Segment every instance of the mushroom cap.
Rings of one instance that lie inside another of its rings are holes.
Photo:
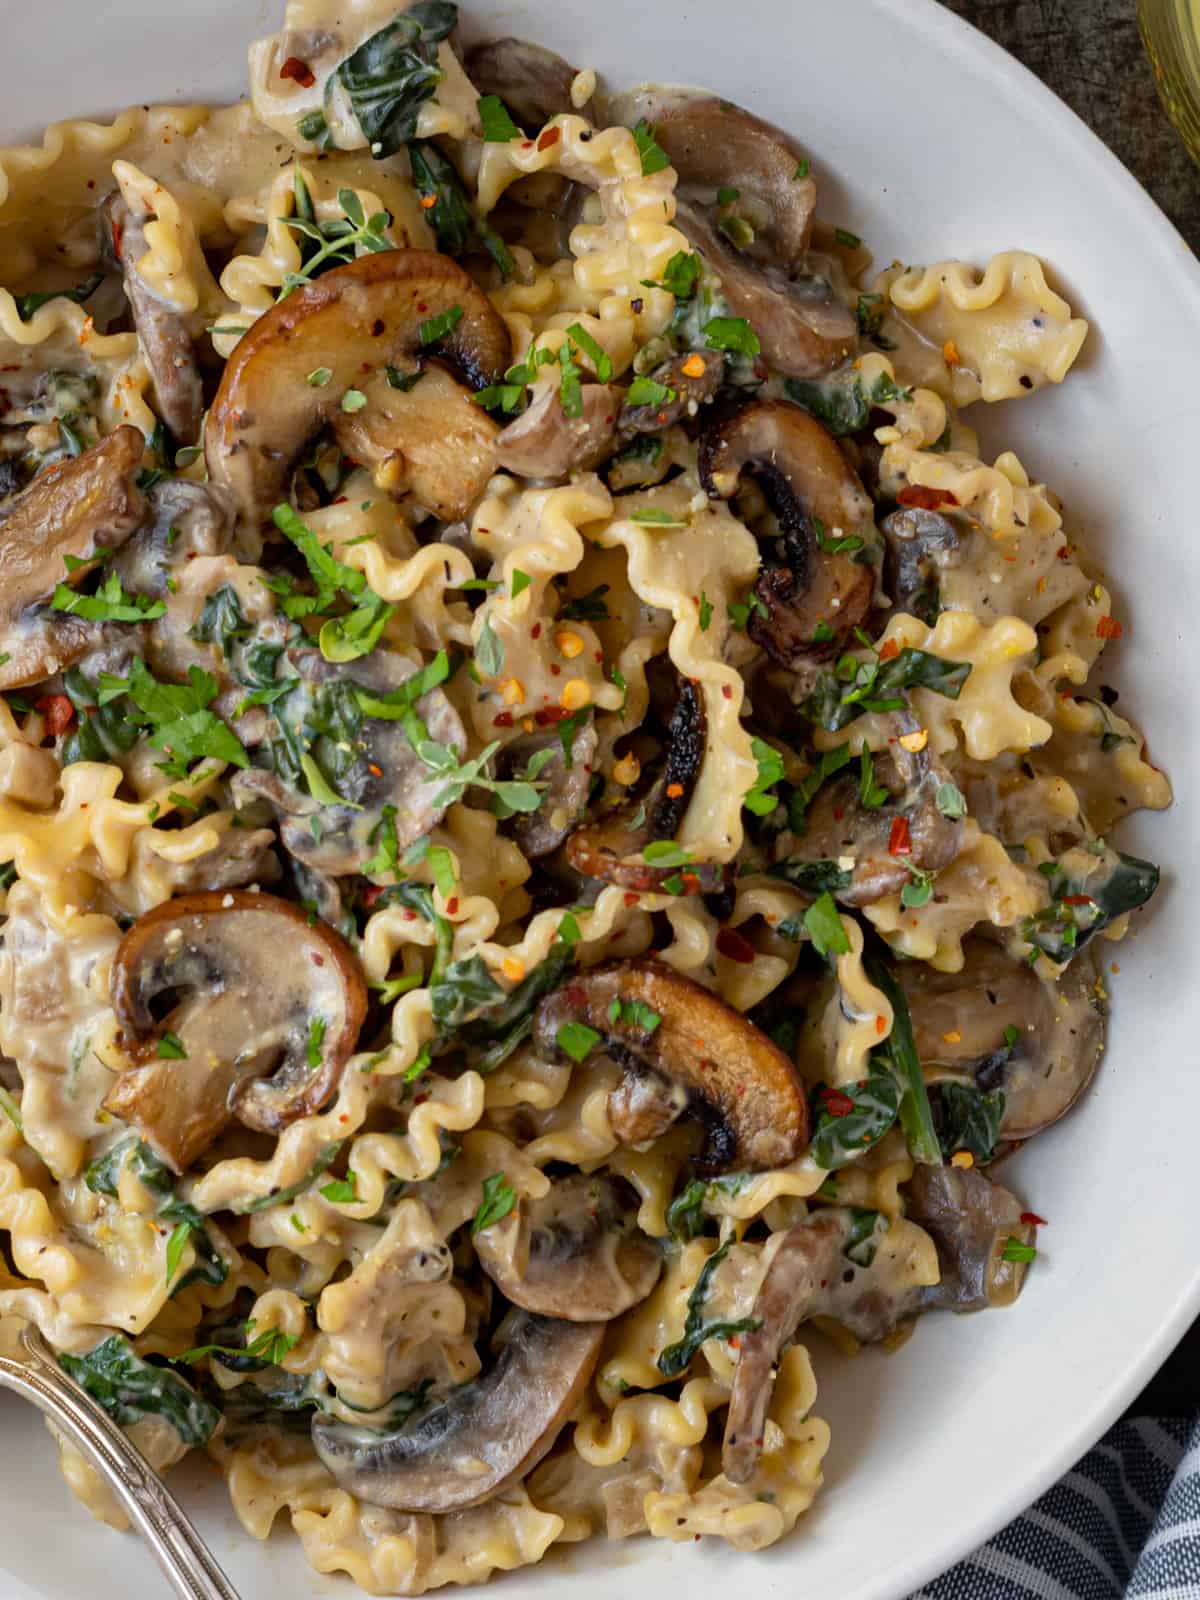
[[[576,975],[540,1003],[533,1031],[538,1048],[554,1059],[561,1053],[557,1037],[564,1024],[581,1021],[600,1035],[599,1045],[631,1072],[651,1072],[680,1086],[709,1126],[709,1141],[700,1169],[709,1173],[730,1168],[762,1170],[785,1165],[800,1155],[809,1138],[808,1104],[804,1086],[792,1061],[748,1019],[706,988],[655,959],[609,962]]]
[[[672,393],[674,397],[661,402],[630,405],[627,399],[622,406],[618,420],[618,439],[625,441],[638,435],[660,432],[676,423],[695,416],[701,406],[715,397],[723,382],[724,364],[721,354],[710,351],[691,351],[674,356],[654,369],[647,377]],[[701,368],[699,374],[687,369],[695,367],[698,360]]]
[[[535,133],[556,115],[576,112],[570,93],[577,69],[555,53],[536,44],[510,36],[474,45],[465,53],[464,64],[466,74],[481,96],[496,95],[502,99],[520,126],[528,133]]]
[[[830,268],[812,271],[793,279],[777,266],[763,264],[735,248],[694,205],[680,199],[674,222],[719,278],[723,297],[731,314],[749,320],[759,338],[762,358],[771,369],[786,378],[817,378],[842,365],[857,349],[858,333],[854,315],[835,292]]]
[[[473,1242],[481,1267],[511,1303],[536,1314],[578,1322],[606,1322],[644,1300],[657,1281],[663,1261],[658,1245],[637,1228],[637,1196],[622,1180],[600,1173],[575,1173],[554,1180],[546,1195],[534,1201],[525,1196],[508,1217],[475,1235]]]
[[[299,1117],[315,1113],[334,1093],[366,1013],[366,984],[357,959],[345,941],[324,923],[310,922],[301,908],[269,895],[242,890],[188,895],[170,900],[142,916],[125,935],[114,956],[110,980],[112,1006],[141,1063],[120,1075],[106,1097],[105,1108],[133,1125],[175,1170],[184,1171],[233,1115],[257,1130],[276,1132]],[[181,1060],[157,1055],[167,1033],[175,1035],[186,1053]],[[166,992],[172,1008],[160,1022],[152,1012],[152,1001]]]
[[[431,361],[412,390],[397,390],[380,374],[362,378],[357,386],[366,395],[367,404],[355,413],[338,412],[331,423],[338,445],[348,457],[371,468],[387,467],[376,481],[386,483],[392,495],[410,494],[440,520],[451,521],[465,517],[497,469],[497,445],[502,436],[500,428],[445,369]]]
[[[520,1313],[494,1366],[478,1379],[454,1388],[442,1404],[432,1407],[396,1433],[384,1434],[314,1415],[311,1434],[319,1458],[342,1487],[369,1503],[409,1512],[446,1513],[481,1504],[530,1471],[549,1450],[586,1389],[599,1356],[606,1324],[555,1320]]]
[[[710,498],[731,499],[745,470],[757,477],[781,527],[787,566],[763,566],[754,590],[769,613],[764,619],[755,608],[748,630],[752,638],[783,664],[791,667],[836,653],[842,638],[866,615],[874,589],[874,568],[847,553],[829,554],[819,549],[814,524],[820,522],[827,537],[858,537],[863,541],[859,553],[872,551],[877,544],[872,504],[844,454],[819,422],[789,401],[757,400],[712,422],[701,438],[699,468],[701,481]],[[813,642],[819,622],[829,625],[833,637],[823,642]]]
[[[737,186],[740,199],[753,203],[756,237],[761,238],[775,262],[789,272],[802,269],[810,241],[818,191],[812,177],[796,177],[806,153],[778,128],[733,103],[702,92],[645,86],[620,99],[621,119],[632,125],[642,118],[654,126],[656,139],[678,174],[681,190],[710,202],[722,186]]]
[[[436,342],[436,350],[475,389],[500,380],[512,355],[507,327],[482,290],[454,260],[432,252],[408,249],[369,253],[299,287],[264,313],[240,340],[227,363],[205,428],[205,449],[210,478],[231,490],[237,500],[243,541],[249,553],[256,554],[261,524],[286,496],[291,471],[312,434],[339,415],[346,391],[360,386],[367,372],[393,364],[410,369],[421,348],[421,327],[457,307],[463,312],[455,326]],[[308,384],[307,374],[328,367],[332,377],[322,386]]]
[[[90,564],[100,544],[112,549],[124,543],[142,519],[144,502],[134,480],[145,448],[141,432],[125,424],[77,457],[59,462],[38,475],[22,492],[12,498],[0,522],[0,648],[5,654],[0,670],[0,690],[41,682],[83,657],[101,638],[98,626],[70,613],[35,610],[51,598],[58,583],[75,584],[92,569],[86,564],[67,574],[64,557]]]
[[[622,391],[612,384],[584,384],[581,389],[581,414],[575,418],[566,416],[558,387],[545,389],[524,412],[504,428],[497,441],[499,467],[518,476],[541,480],[554,480],[566,477],[570,472],[591,470],[608,456],[615,446]]]
[[[936,618],[939,570],[959,565],[963,558],[963,545],[969,530],[965,521],[938,512],[916,507],[904,507],[885,517],[879,525],[886,542],[885,567],[885,587],[895,607],[931,624]]]
[[[1013,960],[999,944],[974,937],[964,942],[965,966],[957,973],[936,972],[923,963],[901,962],[895,971],[908,999],[917,1053],[930,1080],[963,1078],[988,1093],[1000,1087],[1006,1096],[1000,1135],[1011,1142],[1030,1138],[1056,1122],[1073,1106],[1090,1083],[1103,1052],[1106,1024],[1094,998],[1095,970],[1086,954],[1069,965],[1054,982],[1046,982],[1024,962]],[[1004,1040],[1009,1027],[1019,1030],[1011,1049]]]
[[[524,855],[531,860],[547,856],[559,848],[586,808],[598,740],[594,720],[580,725],[573,738],[571,748],[571,766],[567,765],[558,732],[554,729],[526,735],[507,744],[500,753],[498,763],[502,776],[524,770],[532,756],[549,749],[552,757],[539,770],[539,780],[547,785],[537,810],[530,813],[517,813],[509,820],[509,829]]]

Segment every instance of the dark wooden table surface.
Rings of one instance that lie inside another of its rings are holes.
[[[1097,133],[1147,189],[1195,251],[1200,248],[1200,174],[1163,112],[1138,32],[1134,0],[942,0],[945,5],[981,29],[1029,67]],[[1181,1416],[1200,1415],[1200,1321],[1130,1409],[1130,1414]]]
[[[1138,32],[1134,0],[942,0],[950,9],[971,22],[1027,65],[1101,137],[1145,187],[1195,250],[1200,250],[1200,175],[1162,110]]]

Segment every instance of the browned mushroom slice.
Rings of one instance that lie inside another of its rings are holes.
[[[598,743],[595,725],[590,721],[581,726],[573,737],[569,766],[557,730],[527,735],[506,745],[497,758],[501,776],[519,776],[525,773],[531,761],[537,761],[536,780],[546,786],[536,812],[515,814],[508,826],[526,858],[533,860],[551,854],[560,847],[585,810],[592,779],[592,763]]]
[[[409,494],[441,521],[451,521],[466,516],[497,468],[497,442],[503,437],[498,426],[473,400],[470,393],[439,365],[430,363],[409,391],[393,388],[384,375],[360,380],[358,387],[367,400],[361,411],[336,413],[332,429],[340,447],[352,459],[377,470],[375,479],[396,497]]]
[[[606,1175],[577,1173],[554,1180],[548,1193],[537,1201],[522,1200],[506,1219],[478,1233],[473,1240],[481,1267],[511,1303],[536,1314],[578,1322],[609,1322],[646,1298],[657,1280],[663,1263],[660,1248],[636,1226],[637,1196],[628,1184]]]
[[[668,730],[666,763],[660,774],[643,789],[605,816],[576,830],[567,840],[565,851],[568,864],[579,874],[640,892],[660,891],[668,881],[683,894],[707,893],[719,888],[725,877],[725,867],[712,862],[689,862],[683,865],[656,866],[644,860],[644,851],[652,842],[675,839],[684,818],[706,753],[707,723],[701,687],[692,680],[682,679]]]
[[[188,318],[159,299],[135,268],[149,248],[144,228],[151,215],[136,215],[117,191],[100,208],[105,245],[111,240],[112,252],[120,267],[139,343],[151,373],[159,414],[174,437],[182,444],[194,443],[199,434],[203,410],[202,382]]]
[[[210,479],[232,490],[238,504],[242,540],[249,554],[256,553],[261,524],[286,494],[292,470],[312,434],[342,413],[347,391],[360,388],[365,375],[391,365],[410,371],[422,349],[440,355],[472,389],[499,381],[512,355],[506,324],[468,274],[448,257],[420,250],[392,250],[365,255],[299,287],[265,313],[239,341],[226,367],[204,431]],[[329,380],[319,385],[307,382],[308,374],[328,368]]]
[[[709,204],[723,188],[736,187],[738,210],[744,212],[771,260],[789,272],[802,268],[810,242],[816,202],[816,184],[810,176],[798,177],[798,170],[807,167],[806,154],[779,129],[726,100],[692,90],[643,88],[622,99],[617,109],[631,122],[643,119],[653,125],[656,139],[677,171],[682,191]]]
[[[167,902],[141,917],[123,938],[114,958],[110,982],[112,1007],[141,1064],[119,1075],[105,1100],[105,1109],[133,1125],[175,1171],[184,1171],[234,1115],[250,1127],[274,1133],[299,1117],[316,1113],[335,1091],[365,1014],[367,988],[357,959],[341,937],[291,903],[249,891],[189,895]],[[171,1009],[157,1018],[152,1004],[163,995]]]
[[[885,794],[878,806],[864,806],[859,764],[823,784],[806,813],[802,836],[785,830],[775,842],[777,858],[771,873],[815,895],[829,889],[840,902],[852,908],[872,904],[888,894],[900,892],[910,880],[909,866],[924,872],[937,872],[950,864],[960,851],[963,820],[944,815],[937,805],[937,794],[950,777],[940,760],[927,748],[910,753],[897,738],[916,731],[918,724],[910,713],[897,713],[887,720],[896,730],[888,749],[873,758],[873,784]],[[907,825],[907,854],[892,854],[890,847],[898,818]]]
[[[498,441],[498,464],[506,471],[527,478],[550,480],[566,477],[570,472],[591,470],[610,454],[615,446],[617,418],[621,401],[621,390],[612,384],[583,384],[579,417],[567,417],[558,388],[548,389],[500,433]]]
[[[622,1145],[647,1145],[664,1133],[688,1110],[689,1096],[687,1089],[677,1083],[650,1072],[626,1072],[617,1087],[610,1093],[607,1103],[607,1115],[614,1135]]]
[[[581,1023],[597,1037],[591,1042],[584,1033],[582,1043],[602,1048],[631,1073],[651,1073],[680,1087],[687,1095],[690,1108],[707,1125],[708,1141],[699,1169],[708,1174],[730,1168],[758,1170],[784,1165],[798,1156],[808,1140],[808,1106],[804,1087],[791,1060],[748,1019],[708,990],[658,960],[644,959],[608,963],[577,975],[540,1003],[533,1033],[539,1049],[553,1058],[565,1053],[561,1031],[571,1023]],[[577,1032],[566,1037],[576,1048],[581,1041]]]
[[[666,392],[661,403],[623,404],[618,421],[618,436],[623,443],[637,435],[658,432],[678,422],[697,416],[700,406],[712,400],[720,388],[723,375],[723,360],[718,353],[696,351],[671,358],[649,374],[650,381],[658,383]]]
[[[870,560],[878,545],[871,502],[838,445],[813,417],[787,401],[759,400],[710,426],[701,438],[700,479],[711,498],[731,499],[745,470],[756,476],[778,521],[785,564],[762,566],[754,591],[767,615],[754,608],[747,628],[752,638],[779,662],[794,669],[836,653],[848,632],[862,620],[870,605],[875,580]],[[859,541],[852,549],[832,553],[821,548],[821,541]]]
[[[918,508],[903,508],[887,516],[880,525],[886,544],[885,567],[885,588],[895,607],[933,626],[939,609],[939,573],[946,568],[959,565],[963,557],[963,544],[968,529],[962,522],[942,513]]]
[[[553,116],[576,111],[569,92],[577,70],[558,55],[536,44],[510,37],[476,44],[466,52],[464,64],[467,75],[481,96],[496,95],[503,101],[518,123],[528,134],[537,133]]]
[[[966,1312],[1010,1305],[1020,1293],[1026,1270],[1025,1261],[1006,1259],[1006,1244],[1010,1238],[1025,1246],[1033,1242],[1034,1227],[1021,1219],[1025,1214],[1020,1202],[1006,1189],[976,1170],[919,1164],[907,1188],[909,1216],[931,1233],[937,1248],[942,1281],[925,1292],[925,1305]]]
[[[145,448],[141,433],[124,425],[76,458],[65,460],[45,470],[11,501],[0,523],[0,690],[39,682],[80,659],[101,638],[98,626],[70,613],[44,609],[59,583],[76,584],[91,571],[100,545],[112,549],[122,544],[139,524],[144,502],[134,480]],[[66,557],[78,564],[68,573]]]
[[[319,1458],[341,1486],[366,1502],[409,1512],[446,1513],[481,1504],[530,1471],[546,1455],[581,1398],[597,1362],[606,1324],[555,1320],[520,1313],[496,1362],[486,1374],[451,1391],[447,1399],[394,1433],[386,1434],[314,1415],[311,1434]]]
[[[1006,1142],[1027,1139],[1053,1124],[1075,1104],[1094,1074],[1104,1049],[1105,1019],[1095,993],[1096,973],[1086,955],[1074,961],[1055,982],[1044,981],[1024,961],[1015,961],[997,943],[973,937],[964,943],[965,966],[957,973],[936,972],[922,963],[900,963],[895,971],[909,1002],[916,1048],[936,1103],[947,1085],[959,1082],[989,1094],[1001,1089],[1005,1097],[1000,1135]]]

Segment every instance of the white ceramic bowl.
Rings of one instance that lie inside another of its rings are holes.
[[[1070,527],[1104,566],[1126,634],[1103,664],[1176,785],[1173,810],[1136,819],[1122,842],[1164,864],[1163,888],[1135,936],[1120,947],[1109,1055],[1085,1104],[1006,1167],[1005,1178],[1045,1218],[1041,1257],[1016,1308],[973,1318],[927,1317],[902,1351],[843,1362],[818,1349],[819,1411],[834,1427],[825,1491],[791,1538],[761,1556],[646,1541],[568,1547],[502,1582],[508,1600],[541,1600],[568,1577],[576,1600],[609,1600],[615,1581],[635,1600],[684,1584],[693,1600],[717,1600],[737,1591],[896,1600],[984,1540],[1070,1466],[1139,1391],[1200,1309],[1192,1138],[1200,1120],[1196,1040],[1200,935],[1200,752],[1196,655],[1184,647],[1200,609],[1200,555],[1195,538],[1200,370],[1200,273],[1186,245],[1110,153],[1022,67],[930,0],[688,0],[656,7],[634,0],[463,0],[470,27],[533,37],[622,84],[648,78],[704,83],[787,127],[812,151],[824,216],[862,233],[881,260],[984,259],[1014,244],[1046,257],[1062,290],[1093,324],[1083,356],[1064,387],[970,417],[990,447],[1010,446],[1064,497]],[[278,25],[275,0],[43,0],[5,18],[0,133],[6,140],[69,114],[99,115],[136,101],[233,97],[243,92],[245,44]],[[160,1579],[137,1544],[90,1521],[56,1477],[51,1443],[33,1413],[6,1399],[0,1455],[0,1592],[71,1600],[97,1591],[158,1594]],[[244,1595],[351,1595],[349,1582],[311,1575],[290,1535],[259,1547],[238,1528],[210,1471],[198,1463],[175,1478]]]

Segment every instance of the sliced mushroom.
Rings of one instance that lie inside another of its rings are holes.
[[[723,360],[713,352],[694,351],[671,358],[649,374],[650,381],[660,384],[667,392],[662,402],[630,405],[627,399],[622,406],[618,421],[618,437],[622,443],[639,435],[659,432],[676,423],[696,416],[701,406],[714,398],[721,386],[723,375]]]
[[[823,1287],[840,1273],[842,1252],[847,1238],[846,1214],[839,1208],[820,1211],[790,1228],[779,1245],[756,1296],[752,1315],[758,1327],[741,1334],[723,1441],[722,1464],[725,1475],[734,1483],[748,1483],[756,1470],[761,1453],[767,1410],[774,1388],[776,1367],[780,1356],[804,1320],[813,1315]]]
[[[701,689],[695,681],[682,678],[667,734],[667,754],[664,768],[656,778],[607,815],[576,830],[567,841],[565,851],[568,865],[583,876],[642,892],[656,892],[667,880],[678,878],[680,891],[685,894],[713,892],[724,882],[725,869],[718,863],[702,862],[657,866],[643,860],[646,847],[655,841],[674,840],[683,821],[707,750],[707,722]]]
[[[151,214],[136,215],[118,191],[109,196],[100,208],[103,241],[121,269],[140,347],[150,370],[159,414],[178,443],[191,444],[198,438],[204,408],[202,382],[188,318],[158,298],[137,270],[137,264],[150,249],[144,231]]]
[[[299,287],[267,311],[240,340],[227,364],[204,431],[209,478],[232,491],[239,509],[239,528],[247,554],[256,555],[261,524],[286,496],[291,473],[312,434],[343,412],[347,392],[360,388],[364,375],[391,365],[409,371],[423,349],[438,353],[472,389],[499,381],[512,356],[507,327],[486,296],[462,268],[446,256],[419,250],[389,250],[365,255]],[[461,311],[453,327],[427,347],[430,324]],[[323,384],[308,383],[308,374],[327,368],[331,377]]]
[[[535,1017],[534,1035],[538,1048],[554,1060],[564,1052],[558,1037],[565,1024],[582,1023],[598,1036],[595,1042],[632,1074],[648,1073],[677,1085],[687,1095],[689,1108],[707,1124],[708,1140],[699,1168],[709,1173],[731,1168],[758,1170],[785,1165],[797,1157],[808,1141],[808,1106],[804,1087],[791,1060],[745,1017],[708,990],[655,959],[610,962],[579,974],[542,1001]]]
[[[814,418],[786,400],[758,400],[710,426],[701,438],[700,479],[710,498],[731,499],[745,470],[757,478],[780,526],[785,565],[763,565],[753,591],[767,614],[754,610],[747,628],[752,638],[782,664],[794,669],[836,653],[847,633],[863,619],[871,602],[875,579],[870,561],[877,546],[872,504],[838,445]],[[821,549],[819,538],[861,540],[855,550],[832,554]]]
[[[762,266],[730,244],[697,208],[681,200],[674,220],[720,280],[721,293],[729,313],[749,320],[759,340],[763,362],[782,377],[803,379],[822,376],[843,364],[857,348],[857,326],[853,315],[835,291],[832,265],[813,256],[809,273],[791,279],[774,266]]]
[[[474,45],[465,55],[464,64],[467,75],[481,96],[496,95],[501,99],[526,134],[534,134],[556,115],[576,112],[570,89],[578,71],[557,54],[533,43],[509,37]]]
[[[122,940],[114,957],[110,982],[112,1006],[140,1065],[120,1074],[105,1099],[105,1109],[131,1124],[175,1171],[184,1172],[234,1115],[249,1127],[275,1133],[300,1117],[316,1113],[335,1091],[366,1012],[366,986],[358,960],[342,938],[320,922],[311,925],[302,909],[276,897],[242,890],[189,895],[168,901],[138,919]],[[151,1007],[161,995],[171,1007],[160,1020]]]
[[[281,817],[280,838],[290,854],[308,867],[335,877],[362,871],[369,860],[380,852],[379,832],[387,805],[396,809],[393,823],[398,849],[403,850],[431,831],[448,807],[436,801],[445,784],[416,754],[399,720],[362,717],[351,751],[338,751],[341,770],[335,789],[342,803],[327,805],[288,783],[276,773],[255,767],[238,773],[231,784],[236,804],[265,798]],[[350,678],[355,686],[382,697],[401,686],[415,671],[412,661],[382,649],[342,667],[325,661],[317,650],[302,649],[289,652],[311,699],[325,690],[337,693]],[[416,709],[433,740],[460,754],[466,749],[466,734],[457,712],[440,689],[434,689],[419,699]],[[357,708],[357,695],[342,708],[352,716]],[[320,765],[320,741],[313,746]],[[293,715],[284,706],[279,715]]]
[[[348,457],[375,470],[376,481],[394,496],[410,495],[440,520],[451,521],[465,516],[497,469],[497,445],[503,436],[498,426],[445,369],[431,362],[408,391],[395,388],[382,375],[362,379],[358,386],[367,403],[354,413],[340,412],[333,418],[333,430],[339,446]]]
[[[907,1187],[909,1216],[931,1233],[937,1248],[942,1281],[924,1292],[927,1306],[969,1312],[1012,1304],[1020,1293],[1026,1270],[1025,1262],[1005,1260],[1005,1245],[1011,1237],[1021,1244],[1032,1243],[1034,1226],[1022,1220],[1023,1206],[1010,1192],[977,1170],[919,1164]]]
[[[547,1194],[539,1200],[523,1200],[503,1221],[477,1233],[473,1242],[482,1268],[510,1302],[532,1313],[576,1322],[607,1322],[647,1298],[663,1266],[660,1248],[637,1227],[637,1195],[623,1180],[600,1174],[576,1173],[554,1180]]]
[[[554,480],[595,467],[611,453],[615,445],[617,420],[622,391],[612,384],[583,384],[581,391],[581,411],[579,417],[567,417],[558,388],[545,389],[526,410],[499,434],[498,458],[501,468],[518,476],[542,480]]]
[[[552,756],[537,768],[537,781],[546,785],[537,810],[531,813],[518,813],[511,819],[510,828],[524,855],[531,861],[549,855],[560,847],[585,810],[593,776],[592,764],[598,743],[594,722],[588,721],[577,730],[571,743],[571,761],[568,765],[557,730],[535,733],[513,741],[504,748],[498,760],[503,775],[518,775],[524,773],[532,760],[548,749]]]
[[[643,87],[622,98],[617,108],[630,125],[642,118],[654,127],[656,139],[678,174],[681,193],[709,205],[721,190],[736,186],[738,205],[754,228],[759,251],[788,272],[802,270],[810,243],[816,204],[816,183],[811,177],[798,175],[807,165],[804,152],[777,128],[728,101],[697,91]]]
[[[230,496],[213,484],[194,482],[184,479],[167,479],[153,486],[146,495],[148,507],[146,522],[110,562],[129,592],[158,596],[166,595],[171,574],[196,557],[224,555],[230,548],[235,511]]]
[[[1073,1106],[1092,1079],[1104,1049],[1105,1019],[1095,995],[1096,973],[1087,957],[1070,965],[1055,982],[1046,982],[1024,962],[1012,959],[999,944],[973,937],[964,943],[964,967],[957,973],[938,972],[921,962],[900,962],[895,971],[908,999],[917,1053],[931,1082],[931,1098],[938,1103],[940,1082],[961,1082],[987,1093],[1003,1090],[1004,1108],[1000,1129],[1004,1141],[1026,1140],[1053,1124]]]
[[[975,1171],[921,1164],[910,1184],[909,1218],[926,1229],[936,1246],[941,1277],[934,1286],[913,1283],[907,1251],[889,1252],[886,1218],[875,1222],[883,1230],[865,1266],[852,1254],[854,1213],[842,1206],[817,1210],[783,1235],[756,1295],[752,1313],[759,1326],[741,1336],[724,1436],[722,1462],[725,1475],[736,1484],[750,1481],[757,1467],[780,1354],[804,1322],[821,1315],[839,1323],[862,1342],[878,1342],[925,1310],[944,1309],[966,1312],[1010,1304],[1021,1290],[1025,1265],[1003,1259],[1007,1239],[1028,1243],[1033,1233],[1013,1195]]]
[[[530,1471],[546,1455],[584,1393],[598,1359],[606,1324],[555,1320],[520,1313],[494,1366],[479,1378],[454,1389],[447,1398],[395,1433],[384,1434],[314,1415],[311,1434],[319,1458],[341,1486],[366,1502],[409,1512],[446,1513],[481,1504]]]
[[[76,458],[65,460],[45,470],[9,502],[0,524],[0,690],[39,682],[79,660],[101,638],[98,626],[70,613],[46,608],[58,584],[77,585],[99,560],[98,546],[115,549],[139,526],[144,502],[134,480],[145,448],[141,433],[124,425]],[[66,557],[80,564],[67,571]]]
[[[916,508],[903,508],[884,518],[879,526],[886,542],[884,577],[886,590],[897,609],[915,616],[932,627],[939,608],[939,571],[957,565],[962,561],[965,529],[956,521],[943,513]]]
[[[843,905],[860,907],[902,890],[911,878],[909,866],[925,872],[937,872],[953,862],[961,846],[963,820],[944,815],[937,805],[937,794],[950,777],[943,764],[928,747],[912,753],[898,741],[919,728],[911,713],[901,712],[887,718],[892,732],[888,749],[873,758],[873,783],[887,793],[881,804],[870,808],[863,805],[858,762],[822,785],[806,813],[802,836],[785,829],[774,842],[776,860],[770,873],[814,894],[830,890]],[[892,853],[897,821],[903,821],[907,829],[904,854]]]
[[[651,1072],[628,1071],[608,1097],[607,1113],[612,1130],[619,1143],[626,1146],[647,1146],[668,1130],[689,1108],[689,1092],[683,1085]]]

